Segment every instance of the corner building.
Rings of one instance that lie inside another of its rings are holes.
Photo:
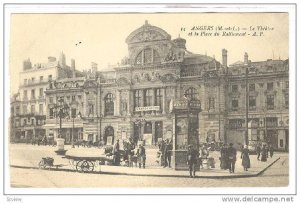
[[[69,142],[73,131],[74,139],[89,140],[95,142],[100,141],[108,145],[112,144],[118,139],[127,139],[131,137],[136,141],[143,139],[147,145],[155,145],[162,139],[172,138],[174,133],[173,118],[173,101],[185,97],[201,100],[201,111],[199,115],[199,127],[198,131],[200,143],[213,141],[242,143],[246,130],[245,120],[248,120],[248,134],[249,140],[268,139],[274,143],[275,148],[286,149],[288,141],[288,61],[276,60],[270,60],[262,62],[251,62],[246,56],[243,62],[238,62],[232,65],[227,66],[227,50],[222,49],[222,64],[209,56],[191,53],[186,48],[186,40],[179,37],[172,40],[170,35],[162,29],[151,25],[146,21],[144,25],[132,32],[126,39],[129,55],[110,71],[97,71],[97,64],[92,64],[91,70],[83,72],[84,77],[76,77],[51,81],[45,92],[47,112],[45,128],[48,135],[57,137],[59,128],[58,120],[53,111],[53,107],[60,97],[71,107],[69,111],[77,112],[74,119],[67,116],[62,121],[62,136]],[[248,105],[248,115],[246,119],[246,80],[249,84]],[[182,145],[188,144],[186,140],[182,140]],[[249,73],[245,74],[247,68]],[[267,107],[273,105],[272,109]],[[273,82],[273,89],[270,87]]]

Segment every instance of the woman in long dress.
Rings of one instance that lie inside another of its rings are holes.
[[[220,152],[221,152],[220,163],[220,168],[224,170],[227,170],[228,168],[227,164],[228,162],[227,152],[227,148],[226,144],[224,144],[221,149]]]
[[[246,144],[243,149],[241,154],[242,162],[242,166],[244,167],[244,171],[248,171],[248,168],[250,168],[250,163],[249,152],[248,147]]]

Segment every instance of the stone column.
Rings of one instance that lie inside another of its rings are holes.
[[[120,90],[116,90],[116,95],[114,103],[114,114],[115,116],[119,116],[120,114]]]
[[[162,114],[165,114],[166,112],[166,87],[163,87],[162,90]]]
[[[152,98],[152,106],[155,106],[155,99],[156,95],[155,92],[155,88],[152,88],[153,97]],[[152,111],[153,116],[156,112],[157,111]]]
[[[133,107],[134,109],[133,98],[133,91],[129,89],[128,91],[127,89],[127,115],[130,116],[131,116],[132,112]]]
[[[152,121],[152,145],[156,144],[155,143],[155,121]]]

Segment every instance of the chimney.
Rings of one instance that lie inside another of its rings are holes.
[[[222,49],[222,65],[225,67],[227,67],[227,50],[226,49]]]
[[[245,52],[244,57],[244,64],[248,64],[249,63],[248,56],[247,52]]]
[[[66,58],[64,53],[62,51],[59,57],[59,64],[63,69],[66,65]]]
[[[92,73],[96,73],[97,71],[97,63],[93,62],[91,64],[91,69]]]
[[[73,59],[71,59],[71,65],[72,77],[75,78],[76,77],[75,66],[75,60]]]

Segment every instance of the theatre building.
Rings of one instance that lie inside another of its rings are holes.
[[[150,24],[146,21],[144,25],[130,33],[125,41],[128,46],[128,56],[124,57],[120,63],[107,71],[99,71],[94,63],[89,71],[82,72],[81,76],[77,76],[49,81],[45,92],[46,98],[46,122],[44,126],[47,136],[58,136],[59,130],[68,143],[72,138],[94,141],[109,145],[113,144],[117,139],[123,140],[131,137],[136,141],[143,139],[146,145],[155,145],[162,139],[172,139],[177,128],[191,128],[184,122],[174,123],[174,104],[183,99],[200,101],[201,105],[194,131],[198,136],[198,143],[217,141],[222,142],[244,143],[245,133],[248,132],[249,141],[268,140],[278,149],[287,149],[288,137],[288,60],[270,60],[259,62],[250,62],[247,54],[241,53],[241,59],[244,54],[244,60],[231,65],[227,65],[227,49],[219,50],[222,57],[222,62],[218,62],[214,57],[193,53],[188,51],[185,39],[179,37],[174,39],[164,30]],[[59,102],[64,102],[68,107],[62,119],[58,118],[56,108]],[[177,144],[184,148],[188,144],[188,140],[182,139]]]

